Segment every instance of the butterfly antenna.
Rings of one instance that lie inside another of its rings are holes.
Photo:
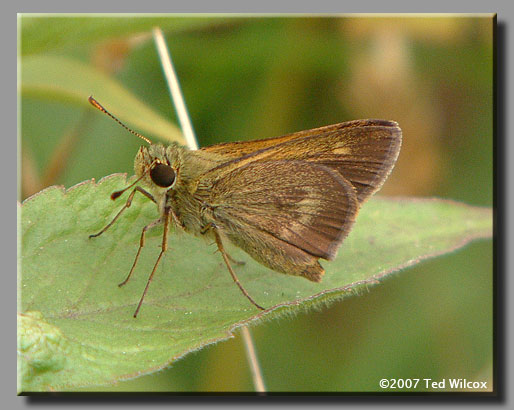
[[[150,140],[141,134],[133,130],[127,126],[117,118],[105,109],[93,96],[89,96],[88,101],[96,108],[106,114],[118,123],[127,130],[134,135],[135,135],[151,145],[152,143]]]

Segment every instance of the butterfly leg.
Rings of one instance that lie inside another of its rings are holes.
[[[245,265],[246,263],[245,261],[241,261],[237,260],[225,251],[225,253],[231,263],[241,266]],[[201,231],[201,234],[204,235],[209,231],[215,227],[216,226],[212,223],[208,223]]]
[[[109,224],[105,226],[102,230],[95,234],[89,235],[89,238],[97,237],[104,233],[107,229],[111,227],[125,210],[130,207],[134,196],[136,192],[140,192],[155,203],[156,202],[152,195],[146,191],[142,188],[138,186],[131,192],[125,204],[120,210],[118,213]]]
[[[140,243],[135,259],[128,275],[124,281],[118,284],[119,288],[120,287],[126,284],[130,278],[134,270],[140,255],[141,251],[145,244],[145,237],[146,231],[154,227],[160,225],[163,221],[162,217],[158,219],[145,226],[142,231],[140,239]]]
[[[261,310],[265,310],[266,309],[256,303],[239,281],[236,275],[231,266],[230,261],[231,257],[227,254],[225,250],[222,242],[221,237],[215,225],[211,223],[204,228],[204,233],[208,230],[212,230],[215,238],[216,243],[221,254],[232,278],[241,291],[247,298],[251,303]]]
[[[172,213],[170,208],[165,208],[164,215],[160,219],[155,221],[148,225],[144,228],[141,236],[140,247],[136,256],[133,267],[126,280],[119,285],[120,287],[127,282],[133,270],[139,256],[141,250],[144,245],[144,237],[146,230],[147,230],[163,222],[164,222],[164,227],[163,238],[162,242],[161,251],[155,263],[152,271],[149,277],[141,298],[135,311],[133,317],[136,318],[153,277],[163,255],[166,252],[168,243],[168,236],[170,220]]]
[[[245,261],[240,261],[233,258],[230,254],[226,253],[227,256],[231,263],[241,266],[244,266],[246,264]]]

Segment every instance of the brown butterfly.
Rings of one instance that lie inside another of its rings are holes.
[[[238,280],[230,263],[235,261],[226,253],[223,243],[228,240],[242,249],[264,266],[279,272],[303,277],[314,282],[320,282],[325,271],[317,260],[322,259],[333,260],[338,248],[350,231],[362,203],[381,187],[394,166],[400,150],[402,134],[397,122],[381,120],[357,120],[294,133],[279,137],[245,142],[224,143],[193,151],[174,143],[167,146],[153,143],[145,137],[127,127],[91,97],[89,101],[96,107],[113,118],[131,132],[150,144],[139,148],[134,164],[137,180],[125,189],[113,193],[110,198],[115,199],[128,189],[133,188],[124,206],[110,223],[98,233],[89,237],[95,237],[105,232],[130,205],[136,192],[143,194],[157,205],[161,217],[143,228],[138,252],[128,276],[120,285],[124,285],[131,276],[145,242],[145,231],[164,223],[164,231],[161,250],[134,315],[136,317],[157,267],[167,247],[168,232],[171,223],[196,236],[208,236],[214,239],[232,277],[245,296],[259,309],[264,309],[254,301]],[[149,191],[135,185],[140,181]]]

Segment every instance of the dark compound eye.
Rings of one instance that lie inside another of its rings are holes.
[[[150,172],[150,176],[153,182],[157,185],[161,187],[170,187],[173,183],[175,179],[175,172],[173,168],[168,165],[162,164],[158,164],[154,166]]]

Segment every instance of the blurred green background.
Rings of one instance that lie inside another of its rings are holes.
[[[91,92],[114,114],[124,110],[101,98],[101,90],[82,92],[89,79],[82,75],[73,86],[69,81],[39,88],[36,80],[38,62],[54,62],[56,57],[74,60],[121,84],[142,102],[174,123],[176,119],[150,32],[156,24],[163,28],[200,145],[237,140],[263,138],[354,119],[377,118],[396,120],[403,129],[403,145],[399,160],[380,195],[443,197],[481,206],[492,206],[493,150],[493,17],[436,17],[251,17],[205,16],[198,18],[170,16],[148,17],[99,17],[24,15],[19,18],[20,37],[19,66],[21,70],[19,102],[20,200],[52,184],[70,185],[118,172],[133,173],[132,163],[140,141],[86,103]],[[403,271],[361,295],[309,313],[258,324],[251,327],[268,391],[379,391],[380,378],[462,378],[493,383],[493,288],[492,241],[479,241],[448,255],[430,260]],[[111,386],[100,386],[99,390],[162,391],[254,391],[240,333],[235,338],[207,347],[176,362],[168,370]],[[54,63],[53,71],[58,79],[61,66]],[[158,138],[140,129],[150,140]]]

